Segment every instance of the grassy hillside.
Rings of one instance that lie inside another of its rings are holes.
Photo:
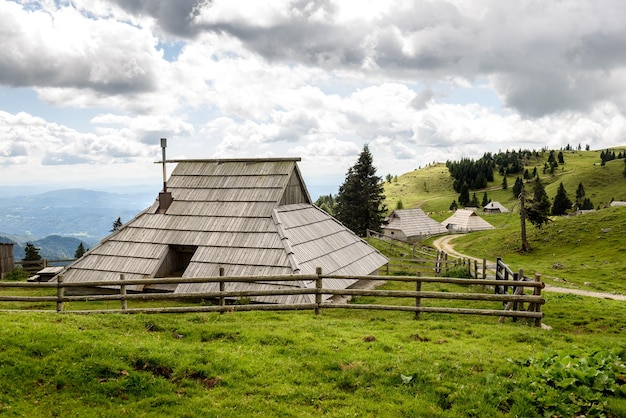
[[[498,215],[482,215],[497,229],[469,234],[455,240],[458,250],[469,255],[492,260],[500,256],[514,269],[523,268],[530,276],[536,272],[541,273],[547,283],[562,286],[626,294],[626,207],[606,208],[612,199],[626,201],[626,179],[623,174],[625,164],[623,159],[610,161],[604,166],[600,165],[600,151],[564,151],[564,164],[559,166],[554,175],[543,175],[543,168],[548,156],[548,151],[527,166],[530,172],[536,166],[550,200],[554,198],[558,186],[562,182],[571,200],[575,199],[576,190],[579,183],[583,184],[587,196],[600,211],[583,215],[568,217],[553,217],[549,223],[539,230],[527,222],[528,237],[533,250],[521,255],[521,235],[518,203],[511,191],[515,178],[508,178],[509,189],[501,190],[502,176],[495,172],[494,180],[487,188],[475,192],[480,202],[485,191],[489,198],[513,209],[513,213]],[[395,208],[397,200],[401,200],[405,208],[420,207],[431,214],[434,219],[442,220],[449,216],[448,208],[453,199],[459,196],[452,190],[452,181],[444,164],[435,164],[400,176],[394,181],[385,184],[386,202],[390,209]],[[622,148],[615,150],[618,154]]]
[[[520,223],[518,214],[486,215],[486,220],[498,227],[494,230],[467,234],[454,240],[456,250],[471,255],[492,260],[500,256],[514,269],[523,268],[526,275],[542,274],[543,280],[552,285],[626,294],[626,207],[613,207],[573,217],[555,217],[546,225],[539,229],[527,224],[528,239],[532,249],[529,253],[520,253],[521,241]]]
[[[586,192],[586,197],[590,198],[595,207],[608,206],[611,200],[626,200],[626,179],[623,175],[624,159],[610,161],[604,166],[600,165],[600,151],[563,151],[565,164],[559,166],[553,175],[543,174],[543,167],[548,158],[548,152],[544,152],[539,159],[533,160],[526,166],[530,172],[536,167],[550,199],[554,197],[560,182],[562,182],[571,200],[574,200],[578,184],[582,183]],[[428,212],[436,212],[447,211],[452,200],[458,200],[458,195],[452,188],[452,180],[444,163],[437,163],[399,176],[390,182],[385,183],[386,206],[392,211],[396,206],[397,202],[401,200],[405,208],[419,207]],[[490,200],[497,201],[510,208],[518,202],[511,191],[516,177],[507,177],[508,189],[503,191],[501,185],[504,178],[495,171],[493,180],[487,188],[475,191],[479,202],[486,191]],[[616,153],[626,148],[615,148]]]

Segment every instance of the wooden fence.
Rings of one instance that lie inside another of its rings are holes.
[[[487,279],[490,271],[495,270],[495,264],[488,265],[486,259],[479,260],[471,258],[464,258],[451,256],[444,251],[439,251],[423,245],[417,242],[409,242],[390,237],[375,231],[368,230],[366,239],[371,245],[371,239],[377,240],[380,245],[384,245],[389,254],[400,253],[400,257],[389,257],[389,263],[385,266],[386,274],[392,274],[399,271],[411,274],[424,274],[437,276],[441,275],[445,276],[449,274],[451,270],[464,270],[469,278],[481,279]]]
[[[422,291],[422,285],[428,283],[489,286],[502,287],[502,280],[448,278],[444,277],[396,276],[358,276],[324,275],[319,268],[316,275],[249,276],[221,276],[201,278],[173,278],[125,280],[121,274],[119,282],[101,281],[64,283],[62,275],[53,283],[0,282],[0,302],[55,303],[57,308],[48,312],[88,314],[93,313],[163,313],[186,312],[217,312],[267,310],[312,310],[317,314],[326,309],[359,309],[414,312],[416,320],[421,312],[499,316],[501,322],[505,317],[531,319],[539,327],[543,316],[541,307],[544,303],[540,290],[545,286],[537,275],[533,281],[524,280],[508,281],[514,293],[502,292],[490,293],[476,292]],[[153,284],[177,284],[181,283],[219,283],[219,290],[214,292],[182,294],[168,293],[127,293],[127,286]],[[386,282],[404,282],[413,290],[351,289],[332,289],[324,287],[324,279],[351,279]],[[313,280],[316,287],[264,290],[228,291],[228,282],[287,282]],[[227,304],[228,301],[256,296],[273,296],[277,295],[311,295],[314,302],[298,304]],[[351,297],[370,296],[404,300],[405,304],[389,304],[331,303],[323,302],[323,295]],[[422,300],[443,300],[500,302],[500,309],[437,306],[422,306]],[[70,302],[92,302],[96,301],[120,301],[119,309],[81,310],[67,310],[63,304]],[[56,295],[44,296],[6,295],[2,288],[56,289]],[[154,308],[128,308],[128,301],[172,301],[183,302],[188,305]],[[67,295],[65,290],[74,288],[91,288],[95,294]],[[197,300],[211,300],[216,303],[210,305],[198,304]],[[524,294],[524,288],[532,289],[532,294]],[[103,287],[109,292],[114,291],[119,293],[104,294]],[[526,302],[528,309],[522,309]]]

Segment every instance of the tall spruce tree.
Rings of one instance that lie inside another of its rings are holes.
[[[558,189],[556,194],[554,200],[551,213],[554,216],[558,216],[563,215],[572,207],[572,203],[567,194],[562,182],[561,182]]]
[[[522,179],[519,177],[517,177],[513,186],[512,191],[515,198],[519,198],[520,194],[524,188],[524,184]]]
[[[41,257],[39,253],[39,248],[36,248],[32,243],[28,242],[25,246],[24,251],[25,249],[25,255],[22,261],[40,261]]]
[[[487,192],[484,192],[481,204],[483,208],[484,207],[488,205],[490,201],[488,197]]]
[[[463,183],[460,189],[460,193],[458,199],[459,206],[460,205],[464,207],[469,206],[470,202],[469,189],[469,187],[467,183]]]
[[[344,182],[340,187],[336,199],[335,217],[355,233],[360,236],[365,236],[368,230],[380,231],[386,211],[381,177],[376,176],[376,169],[373,165],[373,158],[366,143],[355,165],[349,169]]]
[[[525,209],[526,217],[535,227],[540,228],[543,224],[547,223],[551,205],[547,194],[539,178],[536,179],[533,185],[533,196],[529,203]]]
[[[579,206],[581,206],[583,201],[586,194],[582,182],[580,182],[577,188],[576,195],[576,201]]]
[[[75,258],[77,259],[83,256],[86,251],[87,251],[84,246],[82,242],[80,242],[75,252],[74,257]]]

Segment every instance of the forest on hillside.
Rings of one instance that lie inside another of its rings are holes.
[[[494,182],[494,170],[503,176],[502,189],[508,189],[508,182],[507,177],[515,178],[512,192],[517,197],[522,190],[524,182],[538,179],[540,174],[536,167],[545,160],[541,174],[554,174],[558,167],[565,164],[564,151],[573,151],[569,145],[563,150],[549,150],[544,148],[539,151],[533,150],[504,151],[495,154],[487,153],[477,160],[466,158],[456,161],[447,161],[446,165],[452,178],[454,191],[458,193],[458,206],[479,206],[474,194],[474,198],[470,198],[470,191],[487,188],[488,182]],[[591,201],[584,199],[584,192],[580,183],[577,193],[577,200],[573,203],[568,205],[566,201],[562,202],[564,196],[556,195],[557,203],[569,209],[574,206],[578,209],[593,209]],[[626,159],[626,151],[620,151],[616,154],[614,150],[608,149],[600,152],[600,165],[604,165],[609,161],[617,159]],[[626,178],[626,164],[623,173]],[[534,166],[532,171],[527,167]],[[452,206],[457,206],[455,201]]]

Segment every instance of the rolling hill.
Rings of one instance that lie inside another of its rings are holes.
[[[553,175],[541,173],[548,158],[548,152],[544,152],[538,159],[531,161],[526,167],[530,172],[536,167],[548,195],[551,199],[555,196],[558,186],[562,182],[572,201],[579,183],[583,184],[587,197],[591,199],[595,207],[608,207],[612,200],[626,201],[626,178],[623,174],[624,168],[624,159],[616,159],[608,162],[603,167],[600,157],[601,150],[595,151],[563,151],[565,163],[559,166]],[[453,188],[453,180],[444,163],[436,163],[398,176],[385,184],[386,205],[391,212],[401,200],[405,208],[419,207],[428,212],[441,212],[448,211],[452,200],[458,200],[458,195]],[[494,181],[489,183],[487,188],[470,191],[470,195],[475,192],[480,202],[485,191],[491,200],[499,202],[511,209],[518,201],[511,191],[516,176],[507,176],[508,190],[502,190],[503,176],[496,171],[494,175]],[[626,146],[613,149],[617,152],[626,150]]]
[[[626,201],[626,178],[623,173],[625,165],[624,159],[615,159],[601,166],[600,151],[565,151],[565,164],[560,165],[553,175],[541,174],[547,153],[529,166],[529,170],[536,166],[549,198],[553,201],[558,185],[562,182],[571,200],[575,200],[576,189],[581,182],[586,193],[598,210],[576,216],[551,217],[550,222],[539,229],[527,223],[528,238],[533,249],[529,252],[521,252],[521,228],[518,202],[510,189],[502,190],[502,176],[496,173],[493,180],[486,188],[475,191],[480,202],[485,191],[490,199],[498,201],[513,211],[506,214],[482,215],[497,229],[466,234],[454,240],[456,249],[471,256],[493,260],[500,256],[514,269],[524,268],[526,275],[541,274],[546,282],[555,285],[626,294],[626,207],[609,207],[612,200]],[[395,208],[397,201],[401,200],[405,208],[419,207],[428,212],[439,221],[449,216],[449,204],[459,196],[452,188],[452,180],[444,164],[433,164],[424,168],[398,176],[396,181],[385,184],[386,204],[391,209]],[[513,185],[514,177],[508,179],[508,184]],[[622,146],[615,151],[624,150]]]

